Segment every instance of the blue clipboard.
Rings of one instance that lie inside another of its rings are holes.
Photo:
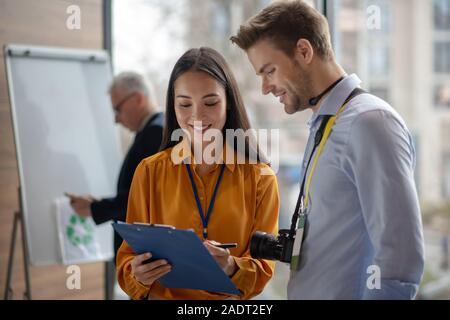
[[[191,230],[176,229],[166,226],[119,223],[113,223],[114,228],[133,250],[136,254],[142,254],[148,252],[152,252],[152,259],[166,259],[172,267],[172,271],[159,279],[160,284],[168,288],[173,288],[196,289],[217,292],[235,294],[239,295],[240,292],[230,279],[223,271],[219,265],[204,246],[198,236]]]

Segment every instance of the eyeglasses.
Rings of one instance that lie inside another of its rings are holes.
[[[123,98],[120,102],[113,106],[113,110],[116,115],[120,113],[121,111],[121,109],[124,103],[136,93],[137,92],[134,92],[130,94]]]

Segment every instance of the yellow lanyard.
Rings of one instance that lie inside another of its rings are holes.
[[[326,142],[331,132],[331,130],[337,118],[342,112],[346,106],[346,104],[344,104],[339,110],[337,114],[329,119],[325,128],[324,133],[318,148],[316,155],[314,158],[312,166],[306,183],[303,204],[305,212],[308,206],[309,200],[309,190],[311,182],[318,160]]]

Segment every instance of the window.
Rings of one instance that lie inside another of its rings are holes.
[[[438,41],[434,43],[434,71],[437,73],[446,73],[450,74],[450,41],[442,42],[444,41]]]
[[[434,24],[433,37],[434,41],[433,46],[434,53],[433,54],[433,61],[435,77],[434,96],[434,105],[437,107],[450,107],[450,46],[450,0],[433,0],[433,16]]]
[[[390,56],[389,47],[387,42],[382,40],[380,41],[374,41],[376,40],[370,42],[368,46],[368,50],[371,54],[369,59],[369,75],[374,78],[377,77],[385,77],[389,76],[390,70]]]
[[[228,1],[214,0],[211,5],[211,12],[218,13],[212,21],[213,28],[212,33],[217,37],[225,37],[225,38],[231,34],[231,9]]]
[[[450,0],[433,0],[434,21],[434,25],[435,29],[440,30],[450,30]]]
[[[391,20],[392,10],[390,1],[382,0],[375,1],[345,0],[328,0],[327,5],[334,50],[338,61],[349,74],[356,73],[362,79],[364,88],[370,91],[374,90],[378,93],[382,93],[380,97],[389,101],[390,95],[390,89],[389,80],[391,76],[391,52],[390,48],[392,47]]]

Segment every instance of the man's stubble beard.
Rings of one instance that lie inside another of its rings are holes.
[[[305,110],[311,107],[309,103],[309,99],[313,96],[311,77],[303,71],[299,65],[296,65],[296,67],[288,91],[291,97],[291,101],[288,101],[289,104],[284,108],[295,112],[291,113],[293,113]]]

